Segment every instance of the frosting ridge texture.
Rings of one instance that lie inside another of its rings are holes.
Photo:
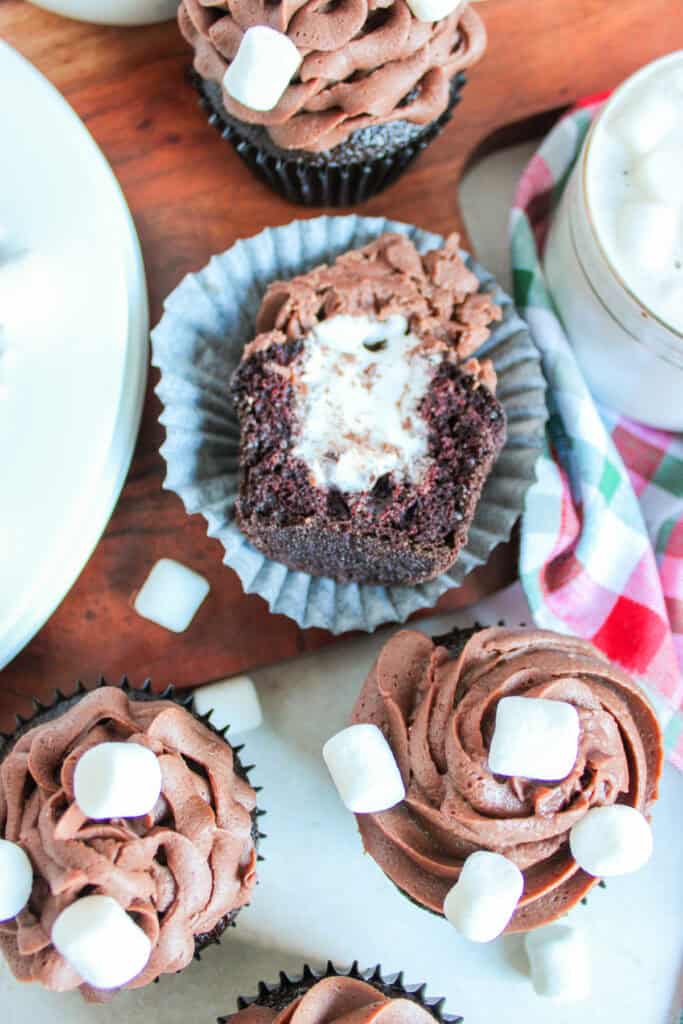
[[[450,79],[482,57],[487,41],[482,19],[463,2],[452,13],[436,23],[419,22],[403,0],[237,0],[181,0],[178,17],[181,32],[194,49],[194,68],[201,77],[220,84],[247,28],[262,24],[287,34],[304,58],[298,76],[290,83],[274,110],[259,113],[239,103],[223,88],[222,99],[227,112],[241,121],[265,126],[273,142],[284,149],[320,152],[334,148],[358,130],[399,120],[425,125],[440,117],[448,105]]]
[[[35,880],[30,905],[13,920],[0,924],[0,946],[16,978],[59,991],[79,988],[92,1001],[106,999],[108,994],[88,987],[51,944],[52,925],[60,912],[84,894],[112,896],[129,913],[153,943],[147,968],[124,988],[140,988],[164,973],[180,971],[195,955],[195,938],[212,932],[232,912],[247,903],[255,881],[256,851],[251,829],[256,793],[235,771],[231,747],[179,705],[167,700],[134,700],[118,687],[104,686],[84,696],[64,712],[19,736],[0,764],[0,834],[24,847],[33,864]],[[144,744],[158,756],[162,774],[162,793],[153,811],[141,818],[88,821],[74,800],[73,779],[78,757],[95,744],[112,741]]]
[[[591,807],[623,802],[648,815],[657,794],[662,762],[661,736],[655,714],[641,690],[589,643],[548,631],[493,628],[477,631],[455,654],[416,631],[401,631],[385,645],[362,690],[352,715],[353,722],[371,722],[382,728],[396,756],[407,790],[406,802],[387,812],[357,816],[364,846],[395,884],[414,900],[436,913],[442,913],[443,901],[459,875],[464,860],[475,850],[485,849],[504,854],[524,872],[524,892],[507,931],[525,931],[556,919],[582,898],[598,880],[579,869],[569,852],[568,837],[571,828]],[[493,776],[488,768],[487,752],[494,725],[497,700],[512,695],[558,699],[576,706],[581,725],[578,756],[574,767],[566,778],[553,783]]]

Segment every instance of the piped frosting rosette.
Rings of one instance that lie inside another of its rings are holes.
[[[127,912],[151,942],[151,954],[144,971],[123,987],[140,988],[164,974],[182,970],[194,957],[198,940],[224,928],[228,918],[248,902],[257,876],[254,832],[255,792],[237,769],[232,748],[216,733],[172,700],[134,699],[119,687],[103,686],[71,702],[65,711],[46,712],[45,719],[11,742],[0,763],[0,836],[23,847],[33,866],[34,882],[29,904],[13,919],[0,924],[0,946],[17,980],[36,981],[55,992],[79,988],[90,1001],[100,1001],[109,994],[88,986],[56,949],[51,938],[54,922],[63,911],[86,894],[111,897]],[[90,821],[75,801],[74,778],[77,763],[87,750],[104,743],[133,743],[150,749],[158,759],[162,779],[161,794],[152,811],[142,817]]]
[[[194,68],[203,79],[220,84],[237,53],[246,30],[262,24],[288,36],[302,58],[300,69],[272,110],[257,111],[239,102],[223,87],[222,98],[226,111],[243,122],[265,126],[273,142],[284,149],[317,152],[330,150],[359,130],[400,120],[424,126],[440,117],[448,107],[450,83],[457,73],[477,62],[486,48],[486,35],[482,20],[468,5],[460,2],[441,20],[419,21],[405,0],[341,0],[332,4],[318,0],[182,0],[178,14],[181,32],[195,50]]]
[[[389,877],[406,895],[433,912],[442,913],[444,900],[458,878],[465,859],[478,850],[501,853],[523,871],[524,890],[507,931],[526,931],[555,920],[579,901],[598,880],[579,868],[569,850],[569,831],[594,807],[623,802],[648,816],[657,793],[662,761],[661,736],[655,713],[638,686],[586,641],[537,630],[512,630],[497,627],[477,631],[456,653],[416,631],[401,631],[384,646],[354,708],[353,723],[373,723],[381,728],[394,752],[406,789],[405,801],[388,811],[356,816],[365,848]],[[493,775],[487,764],[498,700],[512,695],[564,701],[577,709],[580,725],[578,753],[572,772],[556,783]]]

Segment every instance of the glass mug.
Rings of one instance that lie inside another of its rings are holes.
[[[674,76],[680,89],[680,119],[673,125],[674,144],[683,146],[683,50],[646,66],[618,88],[592,124],[551,227],[544,258],[545,275],[556,306],[591,391],[604,404],[649,426],[683,432],[683,270],[678,249],[674,250],[668,273],[673,284],[669,290],[670,304],[666,312],[654,311],[647,296],[650,283],[643,277],[639,285],[631,271],[628,284],[612,253],[608,254],[606,223],[600,203],[609,205],[613,194],[627,185],[609,179],[604,163],[605,147],[611,145],[605,133],[618,117],[626,117],[656,76]],[[671,198],[679,232],[677,246],[683,246],[683,162]]]

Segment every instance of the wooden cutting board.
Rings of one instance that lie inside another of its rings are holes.
[[[331,641],[322,630],[301,631],[287,617],[270,615],[261,598],[244,595],[235,574],[222,565],[222,547],[207,537],[203,519],[186,515],[178,497],[162,490],[164,466],[158,450],[163,437],[152,370],[139,440],[128,480],[105,535],[67,599],[24,651],[0,673],[0,728],[10,728],[12,712],[29,710],[29,696],[45,697],[79,677],[92,683],[100,672],[115,681],[125,672],[137,683],[150,675],[156,684],[193,685],[283,659]],[[123,188],[140,235],[148,278],[152,323],[159,319],[164,298],[187,272],[199,270],[213,254],[267,226],[321,213],[291,206],[257,181],[207,122],[184,75],[191,58],[173,23],[141,29],[108,29],[61,19],[20,0],[0,0],[0,37],[20,51],[59,88],[84,121],[109,160]],[[457,190],[464,168],[478,152],[528,136],[530,119],[561,109],[579,97],[608,90],[644,62],[683,46],[683,0],[487,0],[479,6],[491,36],[485,60],[471,72],[462,103],[445,132],[398,183],[360,208],[364,214],[390,216],[441,233],[463,228]],[[156,561],[163,556],[173,557],[203,573],[211,583],[211,593],[186,634],[174,635],[136,616],[130,599]],[[511,581],[515,574],[515,547],[499,546],[489,562],[441,600],[441,609],[467,604]]]

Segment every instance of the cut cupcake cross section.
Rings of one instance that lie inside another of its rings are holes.
[[[258,550],[289,568],[338,580],[388,585],[424,583],[449,569],[464,544],[482,488],[506,437],[505,413],[495,397],[496,376],[490,361],[471,358],[502,314],[462,259],[454,236],[440,248],[421,256],[408,238],[388,233],[364,248],[341,255],[332,266],[322,266],[288,282],[276,282],[267,289],[257,320],[257,337],[247,345],[231,386],[240,423],[240,490],[236,511],[238,526]]]

